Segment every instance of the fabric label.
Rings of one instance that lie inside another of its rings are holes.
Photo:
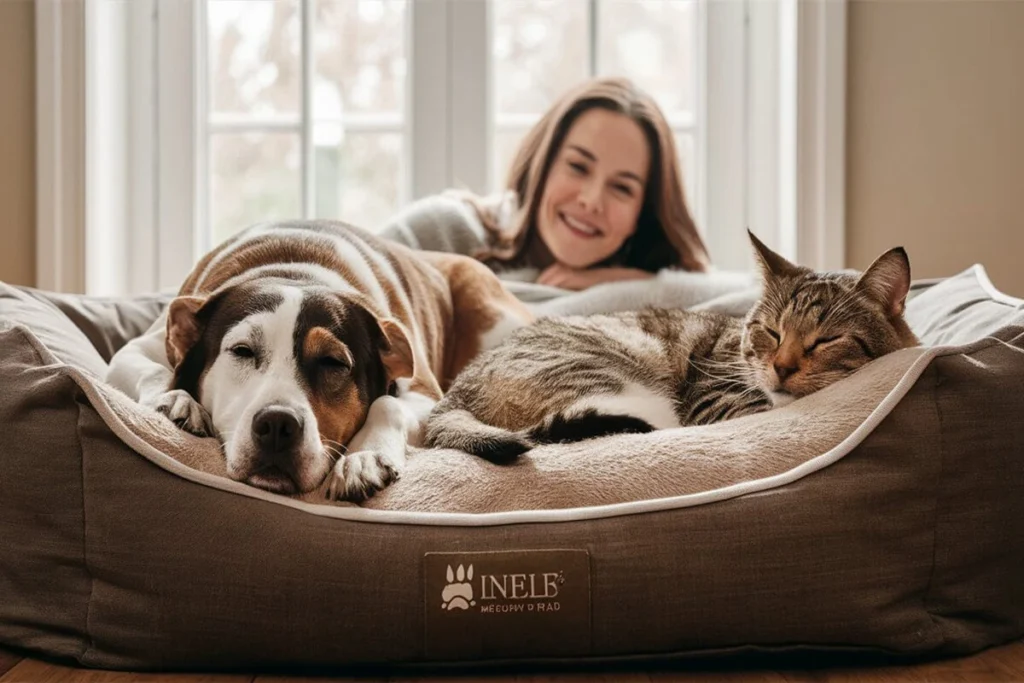
[[[493,552],[426,553],[424,557],[425,655],[434,660],[455,660],[479,658],[588,655],[591,648],[591,609],[589,553],[584,550],[518,550]]]

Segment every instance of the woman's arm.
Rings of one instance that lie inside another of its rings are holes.
[[[602,283],[622,281],[650,279],[655,277],[654,273],[632,268],[618,267],[576,269],[557,263],[544,270],[538,278],[536,283],[576,291],[585,289]]]

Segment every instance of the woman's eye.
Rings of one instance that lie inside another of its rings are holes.
[[[618,184],[613,186],[613,190],[619,194],[628,197],[633,197],[633,191],[631,187],[627,185]]]
[[[840,339],[840,336],[833,336],[829,337],[821,337],[815,340],[815,342],[805,349],[808,354],[812,352],[821,345],[830,343]]]
[[[579,174],[583,174],[587,172],[587,168],[584,164],[577,162],[569,162],[568,164],[572,170]]]
[[[243,344],[239,344],[230,348],[230,352],[235,356],[239,358],[246,359],[254,358],[255,354],[251,348]]]
[[[348,370],[350,365],[344,360],[338,358],[327,356],[325,356],[318,359],[318,365],[325,370],[335,371]]]

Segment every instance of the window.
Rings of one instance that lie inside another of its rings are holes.
[[[492,43],[490,53],[494,90],[494,143],[491,168],[492,187],[502,182],[520,139],[561,93],[580,81],[594,75],[621,75],[629,77],[656,99],[674,131],[688,197],[693,198],[696,185],[695,141],[699,134],[696,124],[697,18],[698,0],[602,0],[566,3],[558,0],[494,0],[492,7]]]
[[[202,241],[215,244],[247,225],[264,220],[305,216],[340,217],[367,226],[381,225],[406,197],[405,186],[407,46],[408,1],[400,0],[206,0],[207,49],[196,57],[206,75],[205,145],[208,174],[206,201],[209,239]]]
[[[482,193],[500,187],[517,141],[559,93],[589,75],[626,75],[656,96],[676,136],[688,199],[717,266],[732,269],[751,265],[744,231],[749,225],[786,255],[818,268],[843,266],[843,132],[846,6],[844,0],[815,3],[778,0],[136,0],[95,0],[85,3],[40,4],[38,39],[39,159],[39,279],[41,286],[108,294],[175,288],[202,252],[253,221],[295,216],[341,218],[373,229],[409,200],[460,185]]]
[[[202,225],[198,226],[203,250],[257,221],[300,216],[338,218],[370,228],[379,226],[413,195],[408,159],[415,151],[405,124],[415,113],[408,94],[410,77],[426,83],[427,99],[451,99],[456,73],[438,74],[409,70],[409,43],[420,43],[433,51],[444,50],[445,36],[430,31],[424,19],[414,26],[408,0],[204,0],[206,48],[197,50],[197,64],[204,75],[199,146],[207,178],[200,190]],[[486,63],[486,71],[468,74],[467,97],[490,98],[475,110],[487,120],[470,122],[469,129],[486,130],[489,140],[462,141],[462,157],[480,157],[487,176],[482,179],[469,167],[445,173],[441,164],[421,164],[423,170],[484,191],[500,188],[518,141],[562,92],[592,75],[626,75],[656,96],[675,130],[689,196],[693,198],[699,170],[695,161],[697,0],[496,0],[470,8],[427,0],[416,5],[415,12],[439,15],[452,35],[453,18],[491,39],[481,43],[486,54],[459,54],[468,63]],[[415,123],[420,135],[439,137],[452,130],[450,145],[461,146],[451,113],[431,124]]]

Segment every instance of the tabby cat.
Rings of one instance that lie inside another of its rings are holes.
[[[429,418],[426,428],[426,446],[459,449],[496,462],[510,461],[537,444],[580,440],[618,432],[641,432],[687,425],[704,425],[778,407],[840,380],[878,356],[919,343],[902,317],[910,282],[910,263],[902,247],[885,252],[861,276],[848,272],[817,272],[792,264],[749,234],[763,280],[763,295],[744,320],[718,314],[659,309],[582,317],[547,318],[521,329],[463,370]]]

